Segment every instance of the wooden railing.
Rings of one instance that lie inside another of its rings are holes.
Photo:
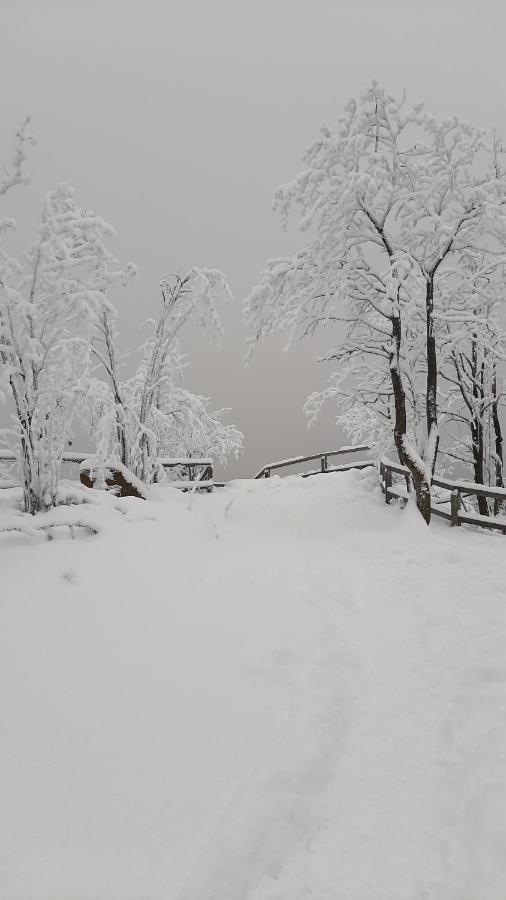
[[[175,458],[163,457],[158,460],[159,464],[165,469],[174,469],[179,468],[187,471],[188,477],[187,481],[194,485],[195,482],[205,482],[208,488],[213,482],[213,460],[209,458]],[[171,482],[175,486],[184,486],[185,482],[182,480]]]
[[[506,534],[506,519],[501,519],[494,516],[484,516],[466,508],[465,498],[472,496],[488,498],[495,501],[499,506],[506,505],[506,489],[490,487],[471,482],[452,480],[434,476],[432,480],[432,486],[448,491],[449,496],[447,500],[436,499],[431,506],[431,513],[448,521],[453,526],[468,524],[501,531]],[[380,463],[380,472],[381,486],[387,505],[393,499],[400,499],[407,502],[409,495],[410,477],[408,469],[400,464],[383,458]],[[393,479],[394,474],[403,476],[406,485],[394,484]],[[441,507],[449,503],[449,510]]]
[[[312,455],[295,457],[288,459],[267,464],[253,477],[256,479],[270,477],[272,471],[305,463],[318,460],[321,466],[317,469],[302,473],[302,477],[308,477],[317,474],[344,471],[351,469],[361,469],[375,464],[373,460],[362,460],[335,466],[328,466],[328,458],[342,455],[368,451],[371,449],[369,445],[352,446],[344,447],[337,450],[329,451]]]
[[[176,480],[171,484],[184,490],[188,485],[192,488],[196,487],[195,482],[202,483],[202,489],[210,490],[213,486],[213,460],[207,457],[203,458],[197,457],[182,458],[162,457],[158,461],[164,469],[175,469],[186,470],[187,479]],[[82,452],[67,451],[62,454],[61,459],[63,463],[80,465],[86,460],[94,457],[94,451]],[[0,462],[15,462],[18,458],[15,453],[9,450],[0,449]]]

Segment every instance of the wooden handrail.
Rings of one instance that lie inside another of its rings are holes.
[[[501,520],[492,516],[485,516],[462,510],[462,497],[471,496],[479,496],[497,500],[506,504],[506,488],[492,487],[471,482],[448,479],[436,476],[432,477],[432,485],[448,490],[450,494],[450,513],[437,506],[431,505],[431,513],[447,520],[454,526],[459,526],[464,523],[501,531],[506,534],[506,520]],[[401,499],[400,489],[392,484],[392,474],[398,474],[410,479],[409,469],[384,457],[380,462],[380,475],[381,487],[387,504],[394,498]],[[407,500],[407,492],[403,491],[402,498]]]
[[[93,457],[94,454],[92,450],[86,453],[69,451],[62,454],[61,458],[62,462],[69,463],[75,463],[79,464],[83,462],[87,459]],[[0,461],[15,461],[19,458],[14,452],[6,449],[0,449]]]
[[[450,490],[458,490],[460,494],[465,494],[488,497],[492,499],[497,499],[506,501],[506,488],[492,487],[471,482],[448,479],[435,476],[432,479],[432,485]],[[401,464],[393,462],[386,458],[382,458],[380,465],[389,469],[394,473],[409,476],[409,469]]]
[[[204,470],[200,477],[200,481],[213,482],[214,473],[213,468],[213,460],[208,457],[190,457],[186,458],[174,457],[162,457],[158,459],[159,464],[165,469],[170,468],[186,468],[188,472],[188,477],[191,482],[195,482],[195,467],[204,467]],[[68,451],[62,454],[61,459],[62,463],[81,464],[87,460],[92,459],[95,455],[93,451],[82,452]],[[0,461],[14,462],[19,458],[13,451],[5,449],[0,449]]]
[[[193,465],[213,465],[213,460],[209,457],[159,457],[158,462],[164,467],[169,467]],[[61,458],[63,462],[70,463],[81,463],[88,459],[92,459],[95,455],[94,451],[79,452],[71,451],[67,451],[62,454]],[[15,461],[19,458],[13,451],[6,449],[0,449],[0,461]]]
[[[331,471],[327,464],[327,458],[351,453],[368,451],[372,448],[368,445],[356,445],[306,456],[299,456],[265,465],[254,477],[256,479],[270,477],[271,471],[316,460],[320,460],[321,464],[321,472]]]

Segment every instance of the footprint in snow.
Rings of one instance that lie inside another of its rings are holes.
[[[72,584],[76,583],[78,579],[77,573],[71,569],[67,569],[61,573],[61,577],[68,582]]]

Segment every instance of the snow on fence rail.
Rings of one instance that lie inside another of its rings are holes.
[[[187,480],[179,480],[174,482],[174,486],[185,488],[188,484],[193,488],[196,482],[204,482],[205,490],[210,490],[218,484],[213,481],[213,459],[206,457],[183,458],[161,457],[158,461],[164,469],[179,468],[187,470]],[[93,451],[84,452],[68,451],[63,453],[61,459],[63,463],[80,464],[94,457]],[[0,462],[15,462],[18,458],[14,452],[6,449],[0,449]]]
[[[188,475],[187,480],[177,480],[171,483],[172,486],[182,489],[203,490],[211,492],[215,486],[220,486],[218,483],[213,481],[213,460],[209,458],[179,458],[161,457],[158,461],[164,469],[171,468],[186,468]],[[200,471],[196,471],[197,467]]]
[[[308,477],[315,474],[341,471],[345,471],[351,469],[361,469],[375,464],[373,460],[362,460],[332,467],[328,465],[328,458],[336,456],[367,451],[372,448],[368,445],[356,445],[307,456],[299,456],[265,465],[254,477],[256,479],[270,477],[271,471],[312,461],[320,460],[320,468],[308,472],[302,473],[302,477]]]
[[[449,491],[449,498],[445,501],[441,500],[431,507],[431,513],[450,522],[451,526],[459,526],[463,524],[468,524],[506,532],[506,519],[500,519],[494,516],[486,516],[475,513],[466,509],[463,503],[463,498],[470,496],[480,496],[494,500],[499,506],[506,505],[506,488],[495,488],[471,482],[451,480],[434,476],[431,485]],[[381,488],[385,496],[385,503],[390,503],[391,499],[402,499],[407,501],[410,482],[409,470],[400,464],[383,458],[380,463],[380,472]],[[393,483],[393,474],[402,475],[406,481],[406,487]],[[441,508],[441,504],[450,502],[450,511]]]

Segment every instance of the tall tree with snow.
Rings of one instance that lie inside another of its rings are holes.
[[[474,255],[470,255],[464,280],[455,274],[449,295],[445,297],[440,316],[441,396],[442,428],[447,437],[444,454],[472,467],[474,482],[503,486],[502,433],[499,410],[504,401],[503,362],[506,356],[506,335],[504,324],[506,287],[505,266],[500,254],[479,260]],[[479,512],[483,515],[489,515],[488,501],[483,497],[478,497]]]
[[[193,393],[184,387],[183,372],[188,362],[181,349],[180,334],[186,323],[193,322],[201,326],[205,334],[214,342],[221,338],[222,328],[216,303],[219,295],[231,296],[224,275],[217,270],[193,268],[184,276],[164,276],[161,281],[161,302],[158,320],[146,323],[153,333],[143,345],[141,363],[132,377],[122,381],[119,375],[119,356],[117,348],[117,333],[114,311],[105,307],[95,326],[94,352],[108,374],[107,384],[97,378],[91,382],[88,394],[89,419],[97,442],[98,455],[103,463],[117,459],[144,482],[149,484],[161,476],[160,458],[165,456],[180,457],[209,454],[224,462],[230,454],[238,454],[242,447],[242,435],[234,425],[223,422],[224,410],[210,411],[208,398]]]
[[[304,248],[292,258],[270,260],[246,305],[246,314],[258,340],[277,330],[287,331],[291,339],[333,322],[344,323],[344,338],[325,358],[337,361],[338,373],[331,379],[325,397],[334,393],[342,409],[343,383],[359,379],[355,401],[345,390],[346,403],[354,412],[352,427],[385,417],[392,420],[394,441],[401,462],[409,468],[421,514],[430,522],[431,484],[439,443],[439,380],[438,337],[443,294],[456,276],[465,277],[468,256],[504,252],[504,179],[496,174],[492,151],[482,132],[453,117],[441,118],[424,111],[422,103],[410,108],[374,82],[357,101],[351,100],[335,129],[324,125],[320,138],[306,151],[304,171],[276,194],[276,204],[285,223],[292,205],[300,209],[300,227],[311,234]],[[319,400],[313,396],[309,410],[314,412]],[[372,375],[367,391],[367,371]]]
[[[3,242],[0,251],[0,376],[2,385],[11,392],[15,411],[15,428],[9,433],[19,450],[22,477],[24,510],[32,514],[55,504],[62,453],[70,435],[77,392],[83,388],[82,375],[87,369],[86,360],[92,326],[106,301],[106,291],[112,281],[124,280],[133,268],[119,269],[106,243],[114,232],[104,219],[76,205],[72,188],[60,183],[45,199],[37,239],[31,249],[19,259],[11,255]],[[14,184],[23,181],[24,144],[29,140],[24,127],[18,134],[18,146],[11,173],[6,175],[1,193]]]

